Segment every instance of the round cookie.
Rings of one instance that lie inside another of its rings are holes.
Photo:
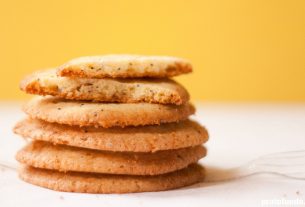
[[[36,119],[26,119],[17,123],[14,128],[14,132],[26,138],[51,142],[55,144],[61,144],[79,147],[110,151],[121,151],[144,152],[152,152],[161,150],[165,150],[183,148],[200,145],[208,140],[208,134],[207,130],[195,121],[187,120],[176,123],[169,123],[160,125],[129,127],[122,128],[120,127],[105,128],[69,126],[55,123],[51,123]]]
[[[181,170],[166,174],[154,176],[143,176],[121,175],[96,174],[90,173],[82,173],[70,172],[66,173],[49,170],[35,168],[26,166],[21,168],[19,171],[19,175],[21,179],[29,183],[57,191],[87,193],[125,193],[148,192],[163,191],[182,187],[194,184],[203,181],[204,177],[204,170],[200,165],[194,164],[186,168]]]
[[[57,76],[55,70],[47,70],[34,73],[25,78],[20,84],[20,88],[27,93],[41,95],[52,95],[61,98],[75,100],[90,100],[100,102],[136,103],[141,102],[169,104],[175,104],[179,105],[185,103],[189,100],[189,94],[181,85],[170,79],[115,79],[103,78],[105,79],[75,78],[63,77]]]
[[[192,72],[192,67],[189,61],[184,59],[180,58],[165,56],[151,56],[129,55],[106,55],[102,56],[96,56],[82,57],[74,59],[59,67],[58,70],[58,75],[62,76],[96,78],[102,78],[106,77],[115,78],[124,78],[147,77],[170,77],[186,73]]]
[[[21,163],[38,168],[50,169],[65,172],[69,171],[86,172],[98,173],[117,174],[140,175],[155,175],[167,173],[184,168],[191,164],[196,162],[207,154],[204,146],[198,146],[173,150],[160,151],[153,153],[112,152],[73,147],[62,145],[54,145],[51,143],[40,141],[33,141],[17,152],[16,159]]]
[[[168,105],[144,103],[121,103],[123,104],[86,102],[76,101],[71,101],[47,96],[49,97],[35,97],[26,104],[24,105],[23,109],[31,118],[35,118],[50,122],[54,122],[62,124],[84,126],[99,126],[107,128],[117,126],[123,127],[128,126],[132,126],[149,125],[181,121],[187,119],[189,115],[193,114],[195,111],[194,107],[189,103],[181,105]]]

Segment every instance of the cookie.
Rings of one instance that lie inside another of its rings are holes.
[[[58,70],[58,75],[63,76],[77,77],[98,78],[110,77],[113,78],[124,78],[147,77],[170,77],[182,74],[192,72],[192,67],[190,62],[184,59],[180,58],[164,56],[151,56],[129,55],[106,55],[102,56],[98,56],[82,57],[74,59],[59,67]]]
[[[169,123],[160,125],[129,127],[122,128],[120,127],[104,128],[71,126],[54,123],[49,123],[41,120],[33,119],[26,119],[17,123],[14,128],[14,132],[26,138],[37,140],[46,141],[54,143],[100,150],[115,151],[149,152],[153,152],[161,150],[165,150],[183,148],[199,145],[205,143],[208,139],[208,134],[207,130],[195,121],[187,120],[176,123]]]
[[[118,126],[122,127],[129,126],[151,125],[172,122],[176,122],[187,119],[187,117],[195,112],[194,107],[189,103],[181,105],[168,105],[144,103],[99,103],[75,101],[68,100],[52,97],[35,97],[26,104],[24,105],[23,110],[32,118],[36,118],[50,122],[54,122],[62,124],[85,126],[99,126],[107,128],[109,127]]]
[[[200,165],[194,164],[181,170],[166,174],[154,176],[144,176],[122,175],[97,174],[89,173],[70,172],[66,173],[50,170],[40,169],[27,166],[23,166],[19,171],[19,177],[26,182],[46,188],[58,191],[85,193],[125,193],[148,192],[162,191],[179,188],[197,183],[203,181],[204,177],[204,170]]]
[[[21,163],[38,168],[51,169],[65,172],[69,171],[88,172],[98,173],[117,174],[140,175],[155,175],[162,174],[178,170],[186,167],[191,164],[196,162],[206,155],[206,150],[202,146],[198,146],[173,150],[160,151],[153,153],[116,152],[104,151],[81,148],[74,147],[63,145],[53,145],[52,143],[41,141],[33,141],[17,152],[16,159]]]
[[[146,102],[151,103],[174,104],[181,105],[189,100],[189,94],[181,85],[172,80],[168,79],[112,79],[106,78],[102,79],[76,78],[61,77],[57,76],[55,70],[48,70],[46,71],[37,72],[25,78],[20,84],[20,88],[27,93],[41,95],[52,95],[61,98],[75,100],[90,100],[100,102],[112,102],[129,103]]]

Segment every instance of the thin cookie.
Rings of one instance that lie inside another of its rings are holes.
[[[72,101],[51,97],[35,97],[26,104],[24,105],[23,109],[30,117],[40,119],[49,122],[53,122],[62,124],[84,126],[99,126],[107,128],[117,126],[123,127],[130,126],[134,126],[149,125],[181,121],[186,119],[195,112],[195,108],[189,103],[177,106],[178,105],[168,105],[144,103],[125,103],[123,104],[83,102],[79,101]]]
[[[115,152],[104,151],[73,147],[62,145],[54,145],[51,143],[40,141],[33,141],[17,152],[16,159],[23,164],[39,168],[49,169],[66,172],[68,171],[87,172],[97,173],[116,174],[139,175],[153,175],[164,174],[184,168],[191,164],[196,162],[207,154],[206,153],[205,147],[199,146],[174,150],[159,151],[154,153]]]
[[[120,127],[105,128],[69,126],[55,123],[51,123],[36,119],[26,119],[17,123],[14,128],[14,132],[26,138],[51,142],[55,144],[61,144],[100,150],[113,151],[149,152],[153,152],[161,150],[178,149],[204,144],[208,139],[208,133],[206,129],[195,121],[187,120],[176,123],[169,123],[160,125],[129,127],[122,128]]]
[[[96,174],[90,173],[79,173],[73,172],[65,173],[56,171],[41,169],[25,166],[19,170],[19,177],[26,182],[46,188],[58,191],[70,192],[102,194],[117,193],[126,193],[149,192],[161,191],[179,188],[197,183],[203,181],[204,177],[204,169],[199,165],[195,164],[184,169],[166,174],[154,176],[143,176],[121,175]]]
[[[103,56],[96,56],[82,57],[74,59],[59,67],[58,70],[58,75],[62,76],[75,77],[98,78],[110,77],[111,78],[125,78],[148,77],[160,78],[176,76],[182,74],[192,72],[192,67],[189,61],[181,58],[172,57],[164,56],[151,56],[129,55],[105,55]]]
[[[102,79],[82,78],[77,78],[61,77],[57,76],[55,70],[47,70],[34,73],[25,78],[20,84],[20,88],[27,93],[41,95],[52,95],[61,98],[75,100],[87,100],[99,102],[108,102],[131,103],[145,102],[150,103],[173,104],[179,105],[185,103],[189,100],[189,94],[181,85],[172,80],[168,79],[112,79],[106,78]]]

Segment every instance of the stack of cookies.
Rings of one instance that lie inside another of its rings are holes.
[[[27,145],[17,153],[16,158],[22,165],[19,172],[20,178],[27,182],[40,186],[59,191],[93,193],[124,193],[168,190],[193,184],[202,180],[204,175],[203,167],[195,163],[206,155],[206,149],[201,145],[209,139],[206,129],[194,121],[187,119],[196,111],[189,101],[188,91],[169,77],[191,72],[192,68],[189,62],[183,59],[170,57],[123,55],[108,55],[105,56],[84,57],[72,60],[57,68],[38,72],[29,76],[22,81],[20,87],[26,93],[41,95],[34,98],[24,105],[23,110],[29,117],[19,122],[14,128],[14,132],[30,140]]]

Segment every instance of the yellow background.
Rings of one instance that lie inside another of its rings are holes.
[[[20,1],[1,1],[0,12],[0,58],[0,82],[1,86],[0,99],[21,99],[26,96],[18,89],[19,80],[26,74],[38,69],[59,65],[72,58],[80,56],[113,53],[124,53],[168,55],[185,57],[191,60],[195,69],[193,74],[176,78],[186,86],[195,100],[222,101],[305,101],[305,0],[243,0],[239,1],[221,0],[199,1],[185,0],[159,0],[93,1],[89,0],[83,1],[78,0],[70,1],[61,0],[43,1]]]

